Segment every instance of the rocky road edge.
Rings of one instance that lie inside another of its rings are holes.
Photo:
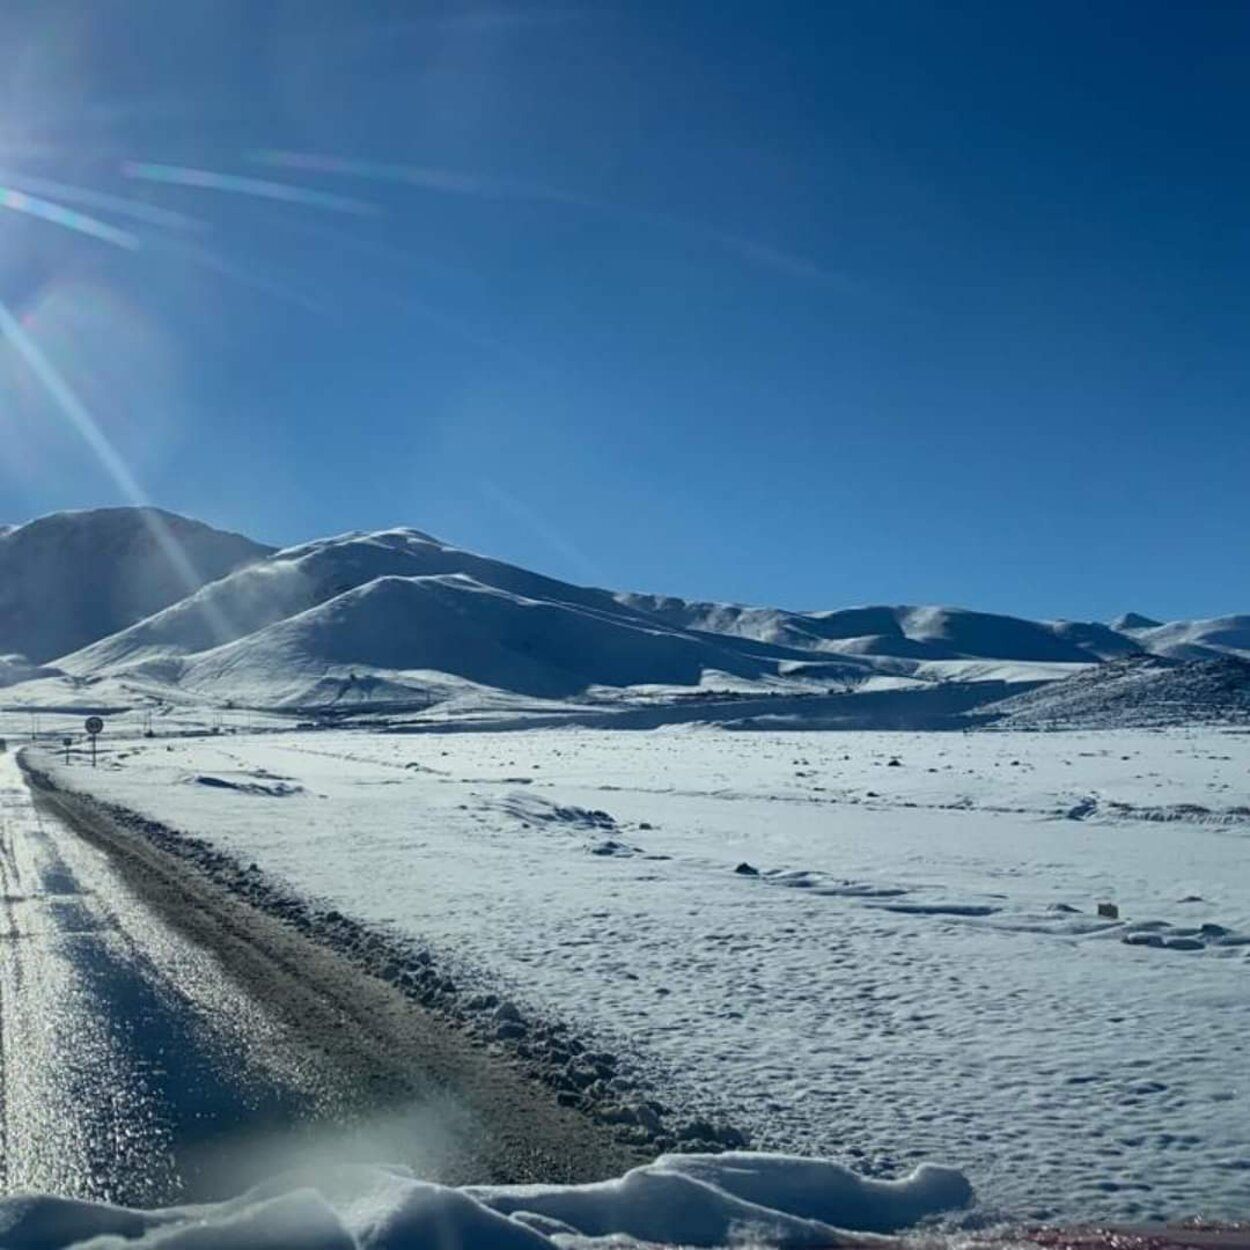
[[[480,986],[490,980],[473,970],[472,977],[453,978],[450,962],[413,937],[369,926],[323,903],[301,896],[251,863],[245,864],[201,837],[185,834],[133,810],[63,785],[22,751],[18,761],[37,795],[54,802],[58,813],[78,831],[117,853],[137,841],[286,929],[339,957],[461,1034],[478,1049],[504,1057],[553,1093],[558,1107],[584,1116],[607,1131],[636,1160],[671,1151],[712,1152],[750,1147],[748,1136],[711,1109],[689,1114],[659,1098],[652,1079],[629,1060],[566,1023],[520,1007],[510,998]]]

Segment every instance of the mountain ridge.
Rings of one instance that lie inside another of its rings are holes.
[[[1030,619],[943,605],[873,604],[811,612],[697,601],[578,585],[462,549],[413,528],[355,531],[276,549],[159,509],[121,509],[54,514],[0,534],[0,570],[13,574],[0,588],[0,653],[24,654],[34,682],[55,673],[74,686],[110,681],[145,693],[296,708],[377,691],[393,702],[438,699],[454,688],[549,700],[616,697],[677,698],[684,692],[829,693],[963,682],[1039,683],[1143,655],[1195,662],[1231,655],[1250,659],[1250,615],[1163,623],[1130,612],[1114,623]],[[120,579],[126,593],[74,621],[75,612],[107,578]],[[37,633],[30,622],[60,612],[73,628]],[[17,685],[26,671],[16,659],[7,666]],[[185,557],[185,568],[165,549],[171,539]],[[85,583],[77,567],[85,558],[94,570]],[[58,638],[79,644],[52,650]]]
[[[53,513],[0,532],[0,653],[18,654],[33,662],[47,662],[145,617],[243,564],[267,555],[273,548],[162,509],[117,507]]]

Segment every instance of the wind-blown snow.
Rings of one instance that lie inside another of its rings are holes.
[[[926,1164],[896,1183],[866,1179],[830,1161],[776,1155],[741,1154],[664,1156],[615,1180],[577,1186],[474,1186],[457,1189],[422,1181],[398,1168],[351,1166],[328,1173],[291,1174],[228,1202],[147,1212],[40,1196],[0,1199],[0,1243],[8,1250],[70,1250],[90,1244],[91,1250],[199,1250],[541,1250],[587,1246],[599,1238],[629,1238],[650,1243],[696,1247],[724,1247],[745,1242],[778,1247],[827,1247],[846,1240],[847,1233],[893,1232],[967,1204],[973,1195],[966,1179],[954,1169]]]
[[[202,585],[273,550],[239,535],[215,530],[198,522],[152,508],[109,508],[54,514],[0,533],[0,652],[17,652],[35,661],[49,660],[104,638],[181,599]]]
[[[978,683],[981,690],[952,694],[950,720],[1003,695],[992,686],[1060,680],[1086,667],[1152,653],[1193,660],[1250,653],[1247,616],[1159,625],[1131,613],[1118,623],[1038,621],[943,606],[879,605],[811,612],[699,602],[578,586],[466,551],[411,528],[346,534],[277,551],[150,508],[48,516],[0,537],[0,645],[38,661],[55,658],[59,674],[36,669],[9,682],[21,706],[78,704],[82,689],[108,704],[205,702],[339,716],[532,700],[673,702],[693,693],[726,692],[783,699],[913,689],[919,699],[896,698],[891,724],[931,728],[934,708],[924,689]],[[879,709],[870,702],[859,717],[854,707],[796,709],[799,722],[877,725]]]

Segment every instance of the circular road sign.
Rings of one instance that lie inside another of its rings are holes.
[[[98,716],[89,716],[85,722],[85,728],[87,733],[91,735],[97,735],[103,730],[103,720]]]

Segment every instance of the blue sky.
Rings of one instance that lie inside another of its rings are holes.
[[[281,544],[350,529],[406,524],[557,575],[621,587],[800,607],[942,601],[1030,615],[1103,618],[1129,608],[1171,618],[1245,610],[1250,498],[1250,232],[1247,228],[1250,10],[1242,4],[678,3],[595,5],[264,2],[72,3],[43,0],[0,13],[0,303],[0,520],[142,498]]]

